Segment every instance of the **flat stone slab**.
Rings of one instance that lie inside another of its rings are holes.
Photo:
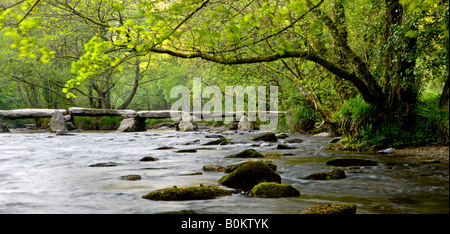
[[[17,109],[15,110],[0,110],[0,116],[11,119],[35,118],[51,118],[56,111],[61,113],[62,115],[66,115],[68,114],[67,110],[63,109]]]
[[[171,118],[172,116],[170,115],[176,115],[181,116],[183,112],[181,111],[162,110],[158,110],[160,111],[138,111],[136,114],[138,118],[145,118],[162,119]]]
[[[98,116],[122,116],[127,118],[131,118],[136,116],[137,115],[136,111],[132,110],[126,110],[106,109],[99,109],[87,108],[71,107],[73,108],[69,108],[69,113],[74,116],[93,116],[91,117]]]

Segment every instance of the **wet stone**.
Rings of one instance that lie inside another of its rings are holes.
[[[157,161],[157,158],[151,156],[147,156],[139,160],[144,162],[153,161]]]
[[[113,167],[117,166],[117,164],[112,162],[109,162],[105,163],[100,163],[89,165],[89,167]]]
[[[260,158],[264,157],[264,155],[257,151],[253,149],[247,149],[237,154],[233,154],[233,155],[226,156],[226,158]]]
[[[327,161],[326,165],[335,166],[373,166],[377,165],[377,162],[367,159],[349,158],[336,158],[329,161]]]
[[[142,179],[141,178],[141,176],[139,175],[126,175],[124,176],[123,176],[118,177],[122,180],[134,181]]]

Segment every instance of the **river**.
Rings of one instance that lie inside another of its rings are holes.
[[[449,179],[448,162],[437,164],[413,164],[409,156],[384,155],[330,151],[325,150],[330,138],[296,134],[289,134],[290,138],[302,139],[302,143],[291,143],[299,149],[277,150],[277,145],[250,141],[258,132],[224,135],[227,133],[158,131],[132,133],[102,132],[82,132],[69,136],[57,136],[51,133],[16,133],[0,134],[0,213],[146,213],[158,213],[182,210],[192,210],[201,214],[294,214],[305,210],[309,207],[330,203],[353,203],[357,205],[357,214],[437,214],[449,214]],[[142,196],[156,189],[179,186],[217,185],[217,181],[223,176],[223,172],[202,172],[202,167],[207,164],[231,165],[246,159],[224,158],[248,148],[253,148],[261,152],[274,152],[289,153],[293,155],[267,158],[278,166],[277,172],[281,175],[283,183],[292,185],[300,191],[301,196],[286,198],[260,198],[250,197],[244,193],[236,193],[231,196],[208,200],[182,201],[155,201],[143,199]],[[343,168],[348,178],[328,181],[304,180],[306,176],[319,171],[330,171],[331,167],[324,163],[336,157],[354,157],[371,159],[377,161],[379,165],[354,168]],[[232,145],[206,146],[200,145],[214,139],[204,137],[213,134],[222,134],[236,142]],[[176,153],[171,150],[154,150],[162,146],[170,146],[180,149],[201,148],[195,153]],[[141,180],[133,181],[121,180],[120,176],[136,174],[141,176]],[[94,163],[114,162],[116,167],[89,167]],[[139,160],[146,156],[154,156],[158,161],[144,162]],[[200,175],[185,175],[198,171],[203,173]]]

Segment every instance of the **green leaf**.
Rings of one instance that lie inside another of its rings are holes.
[[[413,30],[409,30],[409,31],[405,33],[405,37],[414,38],[418,36],[418,31]]]

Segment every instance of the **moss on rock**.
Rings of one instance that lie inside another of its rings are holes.
[[[215,187],[207,186],[198,186],[200,187],[171,188],[167,188],[154,191],[143,196],[142,198],[146,199],[155,200],[168,200],[166,201],[192,200],[213,199],[219,196],[226,196],[231,195],[231,192],[227,190]]]
[[[234,171],[238,168],[242,166],[243,165],[249,161],[244,161],[246,162],[243,162],[236,164],[229,165],[225,167],[220,168],[218,171],[224,171],[226,173],[230,173]],[[264,163],[271,168],[272,168],[273,171],[276,171],[277,169],[277,165],[272,162],[273,161],[267,160],[259,160],[259,161]]]
[[[143,157],[143,158],[139,160],[144,162],[153,161],[157,161],[157,158],[150,156],[145,156],[147,157]]]
[[[289,197],[300,196],[300,192],[295,188],[291,185],[272,182],[263,182],[253,187],[249,194],[249,195],[257,197],[270,198]]]
[[[248,190],[252,188],[256,185],[262,182],[281,182],[281,177],[268,165],[261,161],[248,161],[236,169],[232,172],[224,176],[219,180],[219,184],[221,184],[233,188],[238,188]]]
[[[277,142],[278,139],[275,134],[271,132],[268,132],[254,137],[253,136],[252,141],[262,141],[273,142]]]
[[[139,175],[124,175],[126,176],[122,176],[118,177],[122,180],[126,180],[131,181],[141,180],[141,176]]]
[[[336,158],[327,162],[326,165],[335,166],[373,166],[377,165],[377,162],[368,159],[350,158]]]
[[[335,169],[329,172],[318,172],[310,175],[305,178],[305,179],[310,180],[326,180],[337,179],[341,179],[346,178],[346,176],[345,172],[341,169]]]
[[[331,204],[317,206],[311,207],[307,210],[301,213],[302,214],[335,214],[333,215],[340,214],[355,214],[358,207],[354,204],[337,204],[329,203]]]
[[[247,149],[237,154],[226,156],[226,158],[260,158],[264,157],[264,155],[257,151],[253,149]]]
[[[229,144],[233,141],[231,140],[233,139],[223,138],[224,137],[217,139],[206,143],[202,145],[222,145]]]

